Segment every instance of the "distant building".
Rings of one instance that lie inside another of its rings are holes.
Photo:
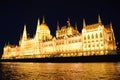
[[[38,57],[36,58],[47,57],[62,57],[79,56],[85,56],[100,55],[104,55],[111,54],[108,52],[116,50],[116,44],[113,30],[111,22],[109,25],[103,25],[101,20],[99,15],[98,17],[98,23],[93,24],[89,25],[86,24],[84,18],[83,21],[83,26],[82,33],[79,32],[77,28],[77,24],[74,28],[70,23],[70,19],[68,19],[67,24],[68,25],[62,26],[60,29],[59,24],[57,24],[56,37],[54,37],[50,34],[50,30],[47,24],[46,23],[44,17],[43,19],[41,24],[40,25],[40,21],[38,18],[38,22],[35,36],[32,38],[28,38],[27,35],[26,26],[24,26],[23,34],[22,37],[19,42],[19,46],[7,45],[4,48],[4,52],[2,56],[2,59],[19,58],[33,58]]]

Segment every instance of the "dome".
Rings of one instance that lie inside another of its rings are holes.
[[[47,24],[43,23],[40,25],[40,30],[49,30],[49,26],[48,28]]]
[[[40,30],[49,30],[49,28],[45,22],[45,18],[43,16],[42,24],[40,26]]]

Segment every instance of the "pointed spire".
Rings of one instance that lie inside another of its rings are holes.
[[[44,24],[45,23],[45,19],[43,15],[43,18],[42,23]]]
[[[102,23],[100,16],[99,14],[98,17],[98,23]]]
[[[67,22],[68,28],[71,24],[70,23],[70,18],[68,16],[68,20]]]
[[[38,17],[38,21],[36,31],[36,35],[38,31],[39,32],[40,20]]]
[[[112,22],[110,22],[110,27],[112,30]]]
[[[77,26],[77,22],[75,22],[75,29],[78,30]]]
[[[25,24],[24,27],[22,39],[25,40],[27,39],[27,35],[26,26]]]
[[[59,21],[57,21],[57,30],[60,30],[59,23]]]
[[[83,28],[86,27],[85,19],[83,17]]]
[[[26,25],[24,25],[24,29],[23,33],[26,33]]]
[[[38,21],[37,26],[41,25],[40,24],[40,19],[38,17]]]
[[[110,26],[112,26],[112,22],[110,22]]]

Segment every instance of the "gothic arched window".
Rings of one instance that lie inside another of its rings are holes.
[[[90,39],[90,36],[88,34],[88,39]]]
[[[86,40],[86,36],[84,36],[84,40]]]
[[[92,39],[94,39],[93,33],[92,35]]]
[[[102,33],[100,31],[100,37],[102,37]]]
[[[96,32],[96,38],[98,38],[98,34]]]

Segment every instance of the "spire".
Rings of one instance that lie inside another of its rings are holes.
[[[36,35],[38,31],[39,32],[40,20],[38,17],[38,21],[36,31]]]
[[[83,17],[83,29],[86,25],[85,20]]]
[[[112,22],[110,22],[110,27],[112,31]]]
[[[38,17],[37,29],[36,27],[36,32],[35,36],[38,35],[40,24],[40,19]]]
[[[60,30],[59,23],[57,20],[57,30]]]
[[[98,16],[98,23],[101,23],[102,22],[99,14]]]
[[[75,29],[78,30],[77,26],[77,22],[75,22]]]
[[[68,20],[67,22],[68,28],[71,24],[70,23],[70,18],[68,16]]]
[[[110,26],[112,26],[112,22],[110,22]]]
[[[22,39],[25,40],[27,39],[27,35],[26,26],[25,24],[24,27]]]
[[[38,17],[38,21],[37,26],[41,25],[40,24],[40,19]]]
[[[112,34],[112,38],[113,44],[112,42],[113,46],[113,50],[116,50],[116,43],[114,33],[112,25],[112,22],[110,22],[110,26]]]
[[[45,23],[45,19],[43,15],[43,18],[42,23],[44,24]]]

